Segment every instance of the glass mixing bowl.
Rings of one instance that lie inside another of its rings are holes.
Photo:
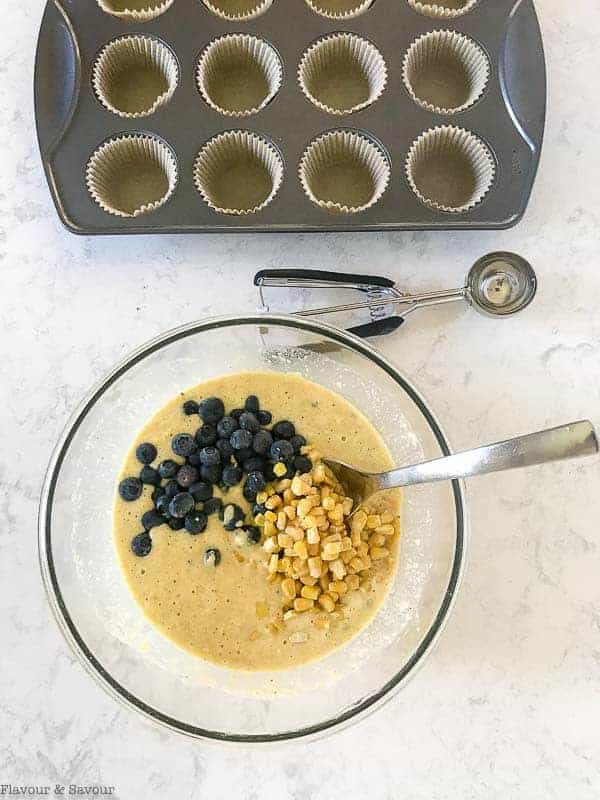
[[[168,332],[140,348],[123,361],[92,391],[74,415],[58,445],[49,466],[40,509],[39,544],[41,568],[50,604],[68,643],[93,676],[120,702],[168,728],[196,737],[239,742],[269,742],[319,734],[360,718],[390,698],[417,668],[434,644],[450,611],[461,576],[465,544],[465,510],[463,489],[459,481],[416,487],[405,490],[399,568],[389,595],[371,624],[345,646],[317,662],[284,671],[247,673],[227,670],[198,659],[170,643],[144,618],[122,578],[113,545],[112,514],[116,479],[126,452],[144,422],[177,393],[207,379],[230,372],[261,370],[298,373],[339,393],[361,410],[383,436],[397,464],[406,464],[449,454],[448,444],[430,409],[409,382],[377,352],[357,338],[322,323],[291,317],[250,315],[197,322]]]

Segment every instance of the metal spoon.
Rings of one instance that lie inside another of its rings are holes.
[[[330,467],[356,503],[363,502],[377,492],[398,487],[462,478],[536,465],[560,460],[571,459],[597,454],[599,450],[598,437],[590,421],[579,421],[558,427],[518,437],[415,465],[403,467],[384,473],[370,474],[336,461],[326,460],[326,464]]]

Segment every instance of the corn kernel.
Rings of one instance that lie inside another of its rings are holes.
[[[320,557],[309,557],[308,562],[309,572],[312,577],[319,578],[321,574],[322,566],[322,561]]]
[[[273,553],[269,561],[268,567],[268,571],[272,573],[277,572],[279,567],[279,559],[277,554]]]
[[[335,506],[335,501],[329,496],[322,499],[322,506],[325,510],[329,511],[333,510]]]
[[[293,521],[296,517],[296,508],[290,505],[286,505],[285,507],[284,505],[283,511],[286,515],[288,519],[288,520]]]
[[[279,533],[277,537],[277,542],[280,548],[287,548],[293,546],[293,541],[292,537],[284,533]]]
[[[282,593],[287,599],[292,600],[296,597],[296,590],[295,581],[290,578],[286,578],[281,585]]]
[[[338,581],[339,580],[343,579],[347,573],[346,567],[344,563],[340,558],[330,562],[330,571]]]
[[[258,492],[256,498],[256,502],[261,505],[265,503],[268,498],[268,495],[266,491],[260,491],[262,492]]]
[[[314,586],[318,583],[318,578],[313,577],[308,574],[306,575],[301,575],[300,580],[303,585],[310,586]]]
[[[295,551],[300,558],[304,560],[308,558],[307,546],[305,541],[299,541],[295,542],[293,546]]]
[[[281,506],[283,502],[281,497],[279,495],[275,494],[266,501],[265,506],[269,511],[266,512],[265,515],[270,512],[271,512]],[[274,514],[274,519],[271,521],[276,521],[278,515]]]
[[[305,585],[301,591],[301,597],[312,600],[316,600],[321,593],[320,587],[316,586]]]
[[[338,558],[341,550],[339,543],[335,542],[331,542],[324,545],[322,552],[322,556],[323,560],[332,561]]]
[[[294,610],[298,612],[303,612],[308,610],[314,607],[314,600],[302,597],[294,599]]]
[[[277,462],[273,467],[273,473],[278,477],[283,477],[287,472],[287,468],[285,464],[281,462]]]
[[[365,564],[361,558],[357,556],[349,562],[349,566],[357,572],[361,571],[365,568]]]
[[[367,519],[367,514],[362,510],[358,510],[352,518],[351,526],[351,530],[353,534],[361,534],[366,525]]]
[[[317,528],[308,528],[306,532],[306,539],[309,544],[318,544],[320,541],[320,535]]]
[[[393,524],[382,524],[375,529],[376,534],[386,536],[392,536],[395,532]]]
[[[278,512],[277,517],[276,526],[279,531],[284,531],[287,525],[287,515],[283,512]]]
[[[389,558],[390,554],[389,550],[384,547],[372,547],[370,551],[370,555],[373,560],[380,560]]]
[[[334,592],[341,596],[347,593],[348,589],[347,585],[344,581],[340,580],[336,580],[329,583],[329,588],[330,592]]]
[[[381,517],[378,515],[368,515],[366,522],[366,527],[369,529],[375,529],[381,525]]]
[[[319,598],[318,597],[318,602],[324,610],[328,612],[332,612],[335,607],[335,603],[329,594],[321,594]]]
[[[350,497],[345,497],[342,502],[343,512],[344,516],[350,516],[353,506],[353,499]]]
[[[307,494],[310,487],[298,476],[297,476],[292,479],[291,490],[297,497],[305,496]]]

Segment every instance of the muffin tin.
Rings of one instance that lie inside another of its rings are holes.
[[[84,234],[242,231],[311,231],[505,228],[517,223],[526,208],[536,173],[544,129],[546,89],[544,55],[532,0],[444,0],[443,7],[413,0],[204,0],[50,0],[43,18],[36,57],[35,102],[39,143],[49,185],[61,220],[71,231]]]

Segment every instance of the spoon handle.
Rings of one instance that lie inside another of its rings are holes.
[[[465,451],[446,457],[398,469],[375,476],[380,489],[385,489],[473,476],[536,465],[538,464],[593,455],[599,452],[598,438],[590,421],[579,421],[551,429],[518,437],[501,442]]]

